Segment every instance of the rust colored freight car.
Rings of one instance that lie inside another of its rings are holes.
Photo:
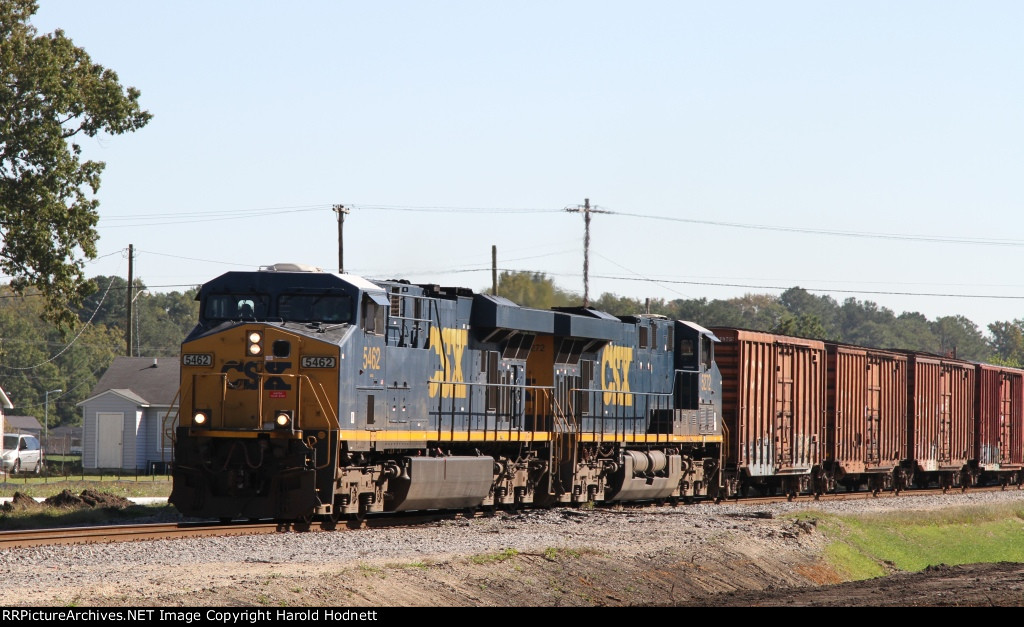
[[[790,496],[810,491],[820,492],[825,429],[825,390],[826,354],[824,342],[739,329],[717,327],[711,330],[721,341],[715,348],[716,361],[722,374],[723,384],[722,405],[723,421],[728,430],[728,457],[726,461],[726,473],[731,491],[746,494],[753,487],[769,495],[781,489]]]
[[[909,457],[904,466],[908,472],[912,472],[914,483],[920,487],[936,485],[944,489],[952,487],[966,487],[970,473],[969,462],[974,455],[975,367],[972,363],[955,359],[920,353],[908,353],[910,365],[909,374],[910,403],[909,412]]]
[[[972,478],[977,482],[1021,485],[1024,472],[1024,370],[985,364],[976,364],[977,387],[975,421],[975,451]]]
[[[907,458],[908,437],[908,359],[907,354],[836,343],[827,343],[827,403],[825,467],[826,489],[832,490],[838,482],[850,491],[865,487],[874,492],[893,489],[898,492],[909,487],[910,472],[900,464]]]

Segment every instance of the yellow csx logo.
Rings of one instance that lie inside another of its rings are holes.
[[[467,385],[459,385],[464,382],[462,367],[462,359],[463,353],[468,343],[468,331],[464,329],[453,329],[447,328],[439,330],[432,326],[429,335],[429,341],[432,348],[440,359],[441,369],[434,372],[429,384],[429,397],[437,397],[439,392],[443,398],[467,398]]]
[[[633,348],[610,345],[602,352],[601,363],[601,369],[603,374],[601,378],[601,385],[603,392],[603,403],[607,405],[614,405],[633,406],[633,396],[630,392],[629,372],[633,356]]]

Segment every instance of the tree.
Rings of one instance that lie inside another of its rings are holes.
[[[916,312],[904,312],[895,320],[894,335],[894,344],[885,348],[897,348],[916,351],[935,352],[939,342],[932,329],[932,325],[923,314]]]
[[[96,287],[84,277],[84,259],[95,259],[99,201],[96,197],[104,162],[81,159],[81,146],[71,140],[77,136],[94,137],[100,133],[121,134],[146,126],[152,115],[140,108],[138,89],[122,87],[115,72],[96,64],[60,30],[40,37],[28,21],[38,8],[36,0],[0,0],[0,239],[0,270],[12,277],[11,287],[21,294],[31,285],[42,293],[46,303],[43,315],[63,328],[75,326],[74,307]]]
[[[838,304],[834,299],[828,296],[815,296],[800,287],[795,287],[787,290],[780,295],[779,300],[792,316],[793,323],[807,332],[821,333],[821,335],[805,335],[801,337],[815,337],[821,339],[836,337],[839,333],[835,320],[838,309]],[[810,323],[811,328],[802,328]]]
[[[935,352],[945,355],[950,355],[962,359],[985,361],[991,356],[992,350],[986,342],[982,333],[974,323],[965,317],[957,315],[937,318],[932,325],[933,330],[939,342]]]
[[[798,315],[788,314],[784,315],[781,321],[770,332],[776,334],[800,337],[804,338],[822,340],[828,340],[833,339],[828,334],[817,315],[804,313]]]
[[[991,345],[996,353],[995,357],[1001,358],[1002,363],[1019,367],[1024,363],[1024,319],[1019,319],[1012,322],[1001,321],[987,325],[992,337]]]
[[[508,299],[523,307],[528,307],[546,309],[556,306],[567,306],[580,303],[580,297],[555,286],[554,281],[541,272],[516,271],[512,272],[504,271],[498,276],[498,295]],[[488,288],[485,293],[492,293]]]
[[[145,291],[136,302],[135,309],[137,352],[138,356],[170,357],[177,356],[180,352],[182,342],[186,336],[194,327],[198,318],[198,304],[195,300],[196,289],[184,293],[176,292],[151,294]]]

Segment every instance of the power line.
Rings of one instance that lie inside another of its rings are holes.
[[[733,222],[658,215],[603,209],[599,213],[643,219],[731,228],[872,239],[979,245],[1010,246],[1015,247],[1024,246],[1024,240],[993,238],[932,235],[855,231]],[[246,219],[279,214],[327,211],[333,211],[334,204],[326,204],[219,211],[205,211],[144,214],[135,214],[128,216],[103,216],[100,221],[105,228],[135,227]],[[394,211],[418,213],[450,213],[488,215],[499,214],[518,214],[559,213],[568,209],[511,207],[421,206],[413,206],[378,204],[347,204],[346,207],[356,211]],[[129,221],[128,224],[110,225],[108,221]]]
[[[1024,240],[1015,240],[988,238],[967,238],[956,236],[934,236],[850,231],[738,223],[662,216],[626,212],[606,211],[611,214],[636,218],[734,228],[835,236],[942,243],[1012,246],[1024,246]]]

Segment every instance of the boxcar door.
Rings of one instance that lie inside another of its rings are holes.
[[[949,464],[952,459],[953,429],[953,396],[952,371],[944,365],[940,379],[940,401],[938,421],[938,448],[937,459],[940,464]]]
[[[796,357],[794,348],[789,346],[779,346],[777,353],[776,370],[776,392],[774,452],[777,467],[785,468],[792,467],[794,462],[794,455],[791,436],[794,428],[794,396],[796,391],[794,383],[796,364]]]
[[[868,372],[867,383],[867,406],[865,410],[865,417],[866,421],[865,430],[866,441],[864,461],[873,466],[881,463],[881,452],[880,448],[882,436],[881,429],[881,409],[883,401],[881,375],[883,370],[877,360],[869,358],[867,368]]]

